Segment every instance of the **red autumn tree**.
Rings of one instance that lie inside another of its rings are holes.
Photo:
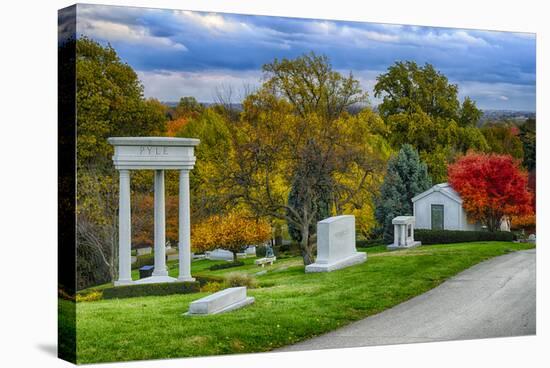
[[[487,226],[490,231],[495,231],[499,229],[500,221],[503,216],[513,217],[527,215],[532,213],[531,201],[532,195],[527,188],[527,173],[520,168],[519,162],[515,160],[509,155],[486,154],[476,153],[469,153],[459,159],[448,167],[448,176],[450,185],[460,194],[463,200],[463,205],[470,218],[479,221]]]

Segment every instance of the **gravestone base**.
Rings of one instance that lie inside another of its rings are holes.
[[[367,254],[362,252],[358,252],[355,254],[350,256],[331,263],[315,263],[305,266],[305,273],[322,272],[329,272],[340,269],[348,267],[354,265],[366,262],[367,258]]]
[[[405,245],[401,245],[401,246],[395,244],[391,244],[387,246],[387,250],[391,250],[408,249],[420,246],[422,242],[418,241],[414,241]]]
[[[152,277],[148,277],[134,281],[133,283],[136,284],[143,284],[162,283],[174,282],[178,281],[177,279],[169,276],[150,276]]]
[[[196,278],[192,277],[178,277],[177,280],[179,282],[192,282],[196,281]]]

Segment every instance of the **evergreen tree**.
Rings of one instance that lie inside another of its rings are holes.
[[[432,183],[427,171],[427,165],[420,160],[418,152],[409,144],[404,144],[397,155],[390,159],[384,181],[381,187],[380,195],[376,202],[375,216],[380,225],[380,229],[385,241],[390,242],[393,238],[393,230],[392,219],[398,216],[405,215],[412,215],[413,211],[411,199],[415,196],[431,187]]]
[[[520,126],[519,138],[523,145],[524,156],[523,159],[523,164],[530,172],[536,169],[536,119],[529,118],[525,123]]]

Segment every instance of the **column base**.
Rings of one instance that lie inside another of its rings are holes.
[[[115,280],[114,285],[115,287],[119,286],[130,285],[134,283],[135,282],[131,279],[120,279],[116,281]]]
[[[367,253],[363,252],[356,252],[348,257],[327,263],[313,263],[305,267],[305,273],[320,272],[329,272],[348,267],[358,264],[366,262],[367,258]]]
[[[405,245],[399,245],[391,244],[387,246],[387,250],[391,250],[408,249],[420,246],[422,242],[418,241],[413,241],[415,242],[410,242]]]
[[[168,271],[166,270],[158,271],[154,270],[152,274],[152,276],[160,276],[160,277],[164,276],[168,276]]]
[[[180,282],[192,282],[197,280],[193,277],[189,276],[181,276],[183,277],[179,277],[176,279]]]
[[[133,283],[137,284],[141,284],[160,283],[165,283],[176,282],[177,280],[178,279],[172,277],[166,276],[157,276],[153,275],[153,276],[137,280]]]

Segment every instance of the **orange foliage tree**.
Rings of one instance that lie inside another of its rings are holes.
[[[173,137],[175,137],[178,132],[188,123],[188,118],[184,117],[180,117],[180,118],[173,120],[167,122],[167,125],[166,136]]]
[[[511,224],[512,231],[513,230],[524,230],[530,233],[534,233],[536,229],[536,217],[534,213],[531,213],[531,214],[523,216],[516,217],[512,219]]]
[[[495,231],[499,228],[501,219],[505,216],[512,218],[532,213],[531,199],[532,195],[529,191],[527,185],[527,173],[521,168],[518,161],[507,155],[468,153],[448,167],[449,184],[459,193],[463,200],[463,205],[470,218],[481,222],[487,226],[490,231]]]
[[[224,215],[214,215],[197,224],[193,225],[191,235],[191,240],[193,251],[200,252],[221,248],[232,251],[236,260],[236,253],[243,250],[246,246],[264,243],[270,239],[272,233],[270,224],[266,221],[262,219],[254,219],[247,216],[243,213],[234,211]]]
[[[154,196],[148,192],[144,194],[136,194],[132,201],[132,245],[137,248],[147,246],[153,246],[154,232]],[[178,196],[167,196],[165,199],[165,217],[166,227],[165,229],[166,239],[173,244],[177,244],[178,236]]]

